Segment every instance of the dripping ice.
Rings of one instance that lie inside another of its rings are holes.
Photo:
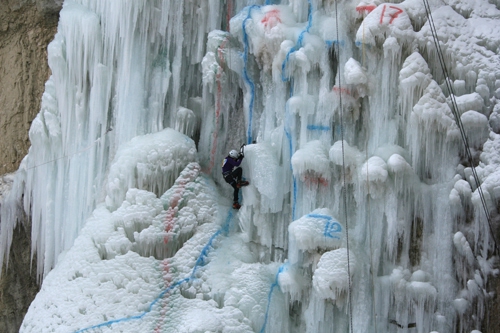
[[[409,0],[392,3],[352,1],[225,1],[107,1],[83,0],[64,2],[57,34],[48,49],[52,75],[46,84],[41,109],[29,132],[32,146],[1,206],[2,261],[8,254],[19,208],[32,215],[32,245],[43,286],[27,313],[20,332],[54,331],[59,332],[126,331],[233,332],[348,332],[351,324],[353,332],[479,332],[489,297],[488,282],[497,272],[492,255],[494,241],[484,218],[482,203],[451,107],[422,2]],[[432,13],[449,69],[460,115],[473,155],[489,213],[498,220],[500,146],[499,59],[494,50],[499,44],[499,10],[487,1],[477,1],[473,7],[466,0],[447,6],[431,0]],[[226,153],[246,142],[243,170],[251,185],[241,190],[241,210],[230,209],[231,188],[221,179],[219,163]]]

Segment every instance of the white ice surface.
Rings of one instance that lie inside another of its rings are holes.
[[[8,256],[19,206],[32,216],[32,239],[38,273],[45,280],[23,323],[22,332],[124,331],[213,332],[347,332],[352,322],[354,332],[387,332],[412,331],[404,326],[414,324],[417,332],[471,332],[481,327],[490,293],[488,283],[495,273],[494,240],[483,216],[485,207],[496,222],[500,195],[500,73],[500,11],[492,0],[429,1],[437,33],[454,92],[448,92],[422,1],[316,1],[296,0],[270,5],[271,1],[137,1],[79,0],[65,1],[57,33],[48,50],[52,75],[46,84],[39,115],[34,119],[30,133],[31,147],[1,208],[1,260]],[[243,143],[247,143],[242,175],[251,183],[240,191],[242,207],[237,213],[229,207],[232,190],[221,178],[219,160]],[[473,161],[467,161],[451,102],[456,97],[458,114],[472,149]],[[471,164],[475,164],[480,188],[474,179]]]

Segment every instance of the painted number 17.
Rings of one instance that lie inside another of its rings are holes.
[[[384,20],[384,16],[387,9],[388,13],[389,18],[390,16],[389,24],[392,24],[395,19],[404,11],[398,7],[394,6],[390,6],[384,5],[380,19],[380,24],[382,24]]]

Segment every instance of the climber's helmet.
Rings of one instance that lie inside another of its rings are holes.
[[[229,152],[229,156],[234,159],[238,159],[239,155],[239,154],[236,150],[232,150]]]

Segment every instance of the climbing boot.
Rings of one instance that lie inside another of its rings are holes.
[[[240,188],[244,186],[248,186],[249,184],[249,182],[247,181],[240,181],[237,183],[237,187]]]
[[[240,209],[241,206],[238,202],[234,202],[232,207],[234,208],[232,209]]]

